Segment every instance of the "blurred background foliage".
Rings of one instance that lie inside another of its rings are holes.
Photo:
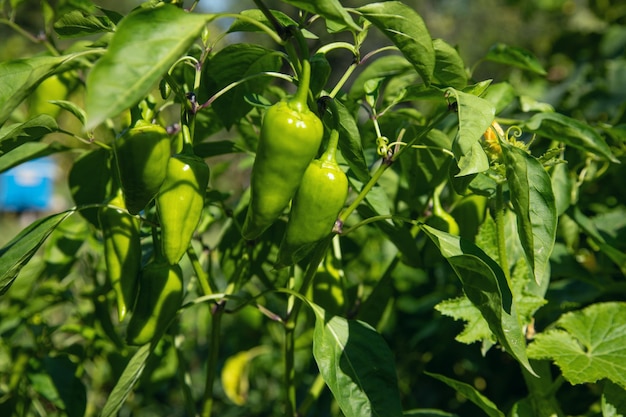
[[[561,112],[600,126],[604,121],[626,130],[626,2],[619,0],[403,0],[421,14],[432,35],[455,46],[477,80],[507,81],[536,101],[549,104]],[[62,368],[90,378],[89,403],[98,404],[122,370],[128,353],[102,336],[111,330],[102,327],[107,312],[102,310],[102,295],[88,278],[96,267],[83,261],[76,265],[75,253],[82,250],[97,263],[97,241],[88,249],[80,249],[84,239],[80,227],[70,220],[50,238],[66,252],[48,253],[45,261],[32,262],[0,304],[3,316],[0,332],[8,342],[0,344],[0,372],[3,384],[11,384],[9,376],[17,365],[15,352],[28,352],[50,358],[43,365]],[[433,307],[442,300],[459,295],[459,284],[444,262],[423,271],[400,265],[394,271],[386,302],[375,307],[385,310],[384,320],[377,326],[395,352],[404,408],[440,408],[465,416],[476,415],[477,409],[451,389],[423,374],[424,370],[443,374],[470,383],[504,409],[525,395],[525,385],[518,367],[509,356],[493,348],[483,357],[479,346],[468,347],[454,340],[464,325],[441,316]],[[275,347],[275,352],[257,356],[250,365],[250,386],[255,388],[248,399],[248,412],[258,416],[280,406],[268,404],[266,399],[278,397],[280,335],[254,309],[247,309],[224,322],[224,357],[255,347],[256,343]],[[150,365],[154,370],[129,401],[126,411],[138,416],[180,415],[181,394],[176,388],[176,351],[194,351],[194,347],[163,343]],[[364,228],[345,240],[344,268],[349,282],[378,283],[394,250],[380,233],[370,233]],[[38,0],[11,1],[19,5],[15,21],[32,37],[21,35],[4,23],[0,25],[0,61],[45,52],[34,40],[43,33],[51,33]],[[588,185],[582,188],[579,204],[584,213],[597,214],[611,207],[624,206],[626,199],[624,164],[589,174]],[[480,60],[496,42],[526,48],[538,57],[547,71],[546,78]],[[576,386],[564,391],[562,403],[568,415],[595,415],[590,407],[596,392],[595,386]],[[208,323],[208,310],[198,308],[186,312],[180,325],[189,333],[187,342],[206,347],[198,323]],[[200,0],[199,8],[204,12],[237,11],[255,7],[249,0]],[[552,291],[555,301],[575,306],[591,300],[590,286],[567,287],[568,294]],[[68,330],[89,342],[82,345],[82,352],[70,339],[54,340],[53,331],[72,322],[72,314],[81,316],[81,326]],[[0,215],[1,244],[22,227],[14,213]],[[74,357],[96,359],[82,362],[78,372],[75,364],[50,357],[41,348],[67,349]],[[189,358],[192,379],[201,378],[206,351],[197,351]],[[125,13],[139,3],[113,0],[93,2],[100,7]],[[77,0],[50,1],[57,14],[88,2]],[[353,57],[331,54],[331,67],[344,69]],[[226,404],[216,406],[216,414],[228,417],[242,414]],[[294,8],[280,1],[267,0],[268,6],[292,15]],[[94,304],[73,301],[70,287],[79,282],[82,296]],[[565,262],[554,267],[554,278],[566,277],[573,272]],[[271,42],[257,35],[232,34],[236,41]],[[60,173],[58,192],[64,199],[68,194],[64,173]],[[33,385],[45,385],[44,370],[31,376]],[[297,369],[311,369],[310,356],[306,351]],[[29,332],[18,329],[10,316],[26,321]],[[322,45],[331,36],[316,28]],[[345,6],[362,6],[365,1],[341,1]],[[328,392],[320,398],[320,409],[331,400]],[[63,309],[66,303],[78,304],[78,311]],[[151,398],[151,407],[140,407],[143,398]],[[45,268],[48,277],[35,285]],[[224,30],[223,26],[213,28],[214,35]],[[505,114],[513,114],[521,109],[506,109]],[[351,244],[351,238],[368,244]],[[6,1],[0,1],[3,10],[8,9]],[[104,280],[100,273],[95,281]],[[219,47],[227,44],[229,37]]]

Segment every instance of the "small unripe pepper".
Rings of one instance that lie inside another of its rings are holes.
[[[142,250],[140,240],[139,219],[131,215],[126,211],[124,201],[120,191],[109,201],[108,205],[99,209],[98,216],[103,235],[104,253],[107,276],[115,293],[119,320],[123,320],[129,310],[133,307],[137,294],[139,272],[141,267]]]
[[[300,185],[293,200],[290,214],[285,234],[279,249],[278,259],[276,267],[284,267],[299,261],[310,251],[317,242],[331,233],[339,214],[345,203],[348,192],[348,179],[337,163],[335,157],[338,138],[338,130],[332,130],[328,148],[320,158],[311,162],[305,172]]]
[[[155,197],[165,177],[168,160],[170,156],[170,143],[169,136],[162,126],[149,123],[143,120],[139,120],[119,138],[114,143],[114,147],[119,174],[127,209],[132,214],[138,214]]]
[[[129,345],[142,345],[158,339],[163,335],[169,325],[175,317],[183,301],[183,286],[182,271],[179,265],[170,265],[164,261],[158,260],[147,264],[141,272],[140,277],[137,301],[127,328],[126,340]]]
[[[316,155],[320,147],[323,134],[323,126],[319,118],[306,106],[310,80],[310,62],[304,59],[300,83],[297,91],[293,98],[278,102],[268,109],[264,116],[257,150],[251,176],[251,191],[250,202],[242,230],[243,237],[248,240],[256,239],[277,219],[288,206],[295,193],[307,167]]]
[[[178,263],[188,248],[194,232],[200,221],[204,205],[204,198],[209,179],[210,171],[208,166],[203,159],[193,154],[190,146],[186,146],[182,153],[173,155],[169,160],[167,168],[167,174],[156,199],[157,210],[161,225],[161,232],[162,252],[167,262],[173,265]]]

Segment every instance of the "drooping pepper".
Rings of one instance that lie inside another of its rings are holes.
[[[183,284],[182,271],[179,265],[170,265],[162,260],[148,263],[141,272],[140,277],[137,301],[127,328],[126,340],[129,345],[143,345],[161,337],[175,317],[183,299]]]
[[[166,176],[156,200],[157,209],[161,225],[161,232],[162,252],[167,262],[173,265],[178,263],[188,248],[194,232],[200,221],[204,204],[204,198],[209,179],[210,171],[208,166],[204,160],[196,155],[186,146],[182,153],[174,155],[169,159]]]
[[[119,138],[114,143],[114,147],[119,174],[127,209],[132,214],[138,214],[155,197],[166,175],[167,165],[170,154],[170,143],[169,136],[162,126],[149,123],[143,120],[139,120]]]
[[[242,230],[243,237],[247,240],[256,239],[280,216],[294,195],[309,164],[316,154],[320,146],[323,134],[323,126],[319,118],[306,106],[310,79],[310,64],[308,60],[303,60],[301,78],[296,94],[291,99],[278,102],[268,109],[264,117],[259,142],[251,176],[251,191],[250,202]]]
[[[338,130],[332,129],[328,148],[320,158],[311,162],[305,172],[300,185],[293,200],[286,231],[280,246],[276,267],[278,268],[290,265],[302,259],[314,246],[317,242],[330,234],[341,210],[345,203],[348,192],[348,178],[336,162],[336,153],[338,138]]]
[[[140,240],[139,219],[130,215],[125,209],[125,205],[121,192],[118,192],[109,202],[107,206],[101,207],[98,212],[98,217],[103,235],[104,250],[106,273],[116,296],[117,309],[119,322],[123,320],[128,312],[133,306],[137,295],[138,279],[141,266],[142,253]]]

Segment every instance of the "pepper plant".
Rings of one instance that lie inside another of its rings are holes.
[[[515,45],[495,44],[479,63],[466,63],[452,44],[432,37],[421,15],[401,1],[374,2],[351,8],[335,0],[283,0],[282,12],[256,0],[240,13],[206,13],[199,2],[149,0],[125,14],[84,1],[41,2],[45,28],[38,38],[18,23],[21,1],[3,2],[1,23],[40,47],[29,54],[0,62],[0,172],[44,156],[54,156],[64,171],[67,208],[43,215],[16,233],[0,250],[0,415],[126,415],[436,416],[471,415],[505,416],[624,415],[626,408],[625,200],[622,191],[626,112],[624,104],[602,111],[567,107],[573,100],[546,102],[525,92],[548,73],[532,53]],[[626,43],[612,32],[604,70],[623,80],[626,64],[619,54]],[[482,61],[510,70],[511,79],[476,78]]]

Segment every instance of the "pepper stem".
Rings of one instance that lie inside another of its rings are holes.
[[[302,70],[300,74],[299,84],[296,92],[289,103],[297,106],[297,110],[301,110],[307,107],[307,102],[309,91],[311,72],[311,67],[310,63],[308,59],[303,59],[301,65],[302,63]]]

